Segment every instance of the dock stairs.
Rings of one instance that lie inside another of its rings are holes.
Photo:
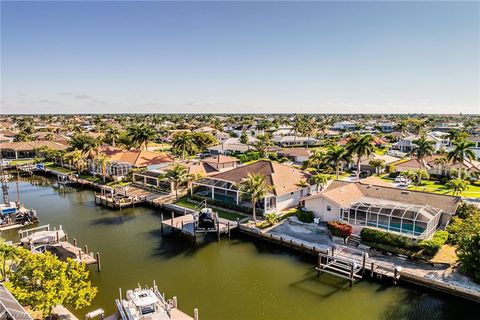
[[[346,244],[351,247],[357,248],[359,245],[361,240],[360,236],[353,234],[351,234],[348,238]]]

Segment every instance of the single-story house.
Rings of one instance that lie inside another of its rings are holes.
[[[260,199],[257,203],[258,208],[262,213],[278,212],[287,208],[297,206],[303,197],[316,191],[316,186],[308,184],[310,175],[302,171],[286,165],[266,160],[262,160],[257,162],[203,178],[192,183],[192,193],[205,197],[218,200],[227,204],[228,203],[246,207],[251,207],[250,201],[243,198],[239,189],[239,185],[247,178],[248,174],[254,173],[264,175],[266,183],[271,189],[264,199]]]
[[[281,157],[285,157],[291,159],[293,162],[298,163],[303,163],[303,162],[308,160],[312,154],[312,151],[306,148],[284,148],[277,151],[277,155]]]
[[[3,160],[4,159],[12,160],[17,159],[31,159],[36,156],[40,156],[39,150],[45,147],[52,149],[59,150],[65,150],[69,147],[63,144],[51,141],[32,141],[30,142],[14,142],[0,143],[0,149]]]
[[[455,213],[461,199],[460,197],[423,192],[399,189],[392,187],[380,186],[358,182],[336,181],[332,182],[323,192],[304,198],[305,209],[311,211],[323,221],[339,220],[353,226],[356,233],[365,227],[374,228],[418,239],[425,239],[430,237],[437,229],[445,227]]]
[[[395,171],[399,172],[409,170],[425,169],[431,175],[444,176],[449,174],[450,170],[455,169],[462,169],[472,174],[475,173],[480,172],[480,162],[474,160],[472,161],[466,159],[461,163],[455,163],[452,161],[448,161],[443,164],[437,164],[435,159],[443,158],[447,157],[444,155],[440,155],[436,154],[431,156],[425,157],[421,162],[416,158],[412,158],[408,160],[404,161],[403,160],[393,164],[395,168]]]
[[[273,142],[282,147],[292,147],[311,146],[316,145],[319,141],[318,139],[310,137],[297,136],[293,135],[290,135],[286,136],[282,136],[274,137],[272,140]]]
[[[122,177],[128,174],[132,168],[145,168],[149,170],[159,169],[167,166],[175,160],[168,154],[142,150],[126,150],[110,147],[105,147],[100,149],[100,152],[106,155],[109,158],[106,170],[107,174],[108,175],[116,177]],[[89,171],[93,174],[102,174],[102,167],[94,158],[89,161]]]
[[[368,157],[362,157],[361,162],[360,160],[361,166],[361,170],[365,170],[369,171],[373,173],[379,173],[384,172],[387,166],[393,164],[397,163],[400,159],[400,158],[392,156],[385,154],[386,155],[373,154],[372,156]],[[370,165],[370,161],[372,161],[373,160],[383,160],[384,164],[383,168],[378,169]],[[353,160],[349,165],[350,170],[351,169],[356,169],[356,160],[359,158],[355,156]]]
[[[226,155],[234,153],[244,153],[248,151],[252,151],[256,150],[256,148],[248,144],[241,143],[238,138],[230,138],[228,139],[223,141],[218,145],[207,148],[208,152],[212,155],[220,155],[218,154]]]

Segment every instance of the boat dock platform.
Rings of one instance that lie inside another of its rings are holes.
[[[77,244],[77,240],[73,238],[73,244],[68,241],[68,235],[63,230],[61,225],[59,228],[50,229],[50,225],[45,225],[39,227],[18,231],[21,238],[19,245],[29,249],[33,252],[42,253],[48,251],[56,255],[60,260],[64,261],[68,258],[87,265],[97,265],[97,270],[101,271],[100,253],[89,252],[87,244],[82,250]]]
[[[155,206],[162,206],[163,203],[172,201],[174,198],[172,195],[150,190],[135,186],[130,185],[125,187],[115,188],[116,189],[110,187],[102,186],[99,193],[95,193],[95,203],[113,209],[121,209],[129,207],[133,207],[138,204],[149,204]]]
[[[196,220],[194,214],[188,213],[175,217],[172,211],[171,217],[165,219],[163,213],[161,216],[161,231],[164,235],[164,226],[169,227],[173,231],[178,231],[186,235],[191,236],[195,239],[197,235],[211,233],[216,233],[219,241],[222,234],[226,234],[230,239],[230,232],[238,227],[238,223],[227,219],[219,218],[215,227],[207,229],[199,228]]]

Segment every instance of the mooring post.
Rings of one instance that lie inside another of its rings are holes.
[[[88,254],[89,254],[88,250],[88,246],[86,245],[85,244],[84,249],[85,253]]]
[[[332,245],[332,256],[336,255],[335,254],[335,245]]]
[[[181,223],[181,227],[183,233],[184,226],[184,222],[182,219]]]
[[[365,272],[366,262],[366,254],[364,251],[362,254],[362,276],[363,276]]]
[[[56,241],[58,244],[59,240],[59,234],[57,230],[56,232]]]
[[[375,265],[373,261],[371,264],[371,273],[370,274],[373,279],[374,277],[374,273],[375,275],[374,269]]]
[[[164,233],[163,226],[164,228],[163,223],[163,213],[161,213],[161,232],[162,236]]]
[[[65,241],[68,242],[68,235],[69,234],[65,233]]]
[[[229,241],[230,239],[230,222],[227,222],[228,236]]]
[[[172,210],[171,215],[171,221],[172,233],[174,230],[174,213]]]
[[[98,251],[96,254],[97,265],[97,269],[99,273],[101,270],[101,264],[100,255]]]
[[[219,242],[220,240],[220,228],[219,221],[217,218],[217,236]]]
[[[177,298],[175,295],[172,300],[173,300],[173,307],[176,308],[177,308]]]
[[[198,310],[196,307],[194,310],[194,320],[198,320],[199,319]]]
[[[75,238],[74,237],[73,242],[74,247],[77,247],[77,239]]]
[[[350,275],[350,287],[352,287],[354,279],[354,267],[352,262],[351,266]]]

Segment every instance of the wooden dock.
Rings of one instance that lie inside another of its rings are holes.
[[[216,233],[219,241],[222,234],[227,234],[230,239],[230,232],[238,227],[238,223],[233,221],[221,218],[218,219],[217,224],[215,228],[206,229],[198,227],[197,223],[193,214],[189,213],[174,217],[173,211],[169,219],[164,219],[163,213],[161,216],[161,229],[162,235],[164,232],[164,226],[169,227],[173,231],[178,231],[184,234],[191,236],[195,239],[197,235],[211,233]]]
[[[140,204],[149,204],[155,206],[161,206],[162,204],[173,200],[173,195],[150,190],[135,186],[129,186],[118,188],[110,188],[102,187],[100,193],[95,193],[95,203],[114,209],[121,209],[134,206]]]

